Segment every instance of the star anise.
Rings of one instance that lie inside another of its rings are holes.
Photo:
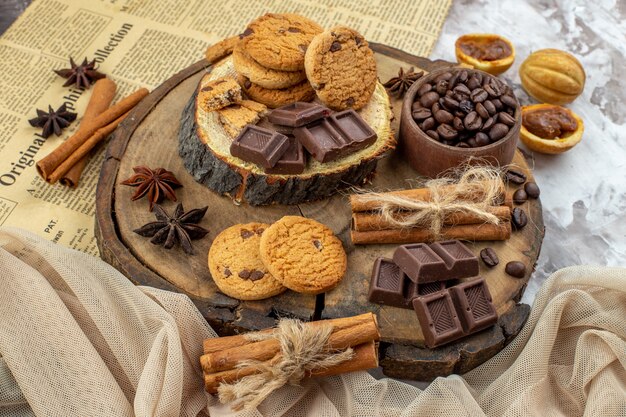
[[[106,77],[106,75],[97,71],[95,66],[96,60],[88,61],[86,57],[80,65],[76,65],[71,56],[70,61],[71,68],[58,70],[54,70],[55,73],[68,80],[62,85],[65,87],[74,84],[76,88],[85,87],[83,88],[88,89],[94,81]]]
[[[157,245],[162,245],[166,249],[172,248],[178,241],[186,254],[194,254],[191,240],[199,239],[205,236],[210,231],[196,224],[203,218],[208,208],[206,207],[185,212],[181,202],[176,207],[172,217],[159,205],[155,205],[155,216],[157,221],[148,223],[140,228],[133,231],[143,237],[151,237],[150,243]]]
[[[152,211],[155,204],[161,202],[165,196],[172,201],[177,201],[175,194],[174,188],[183,186],[176,178],[173,173],[162,168],[158,168],[153,170],[145,166],[137,166],[132,168],[135,174],[129,178],[121,182],[121,184],[134,187],[138,187],[130,200],[134,201],[141,198],[146,195],[150,203],[150,211]]]
[[[399,71],[398,76],[392,78],[383,84],[385,88],[389,90],[390,93],[395,94],[397,98],[402,98],[407,90],[410,88],[413,83],[423,76],[423,71],[414,72],[414,67],[410,67],[410,69],[405,73],[403,68],[401,67]]]
[[[63,129],[70,125],[76,118],[78,114],[68,111],[67,111],[65,102],[55,112],[49,104],[49,110],[47,114],[44,110],[37,109],[37,117],[29,120],[30,125],[34,127],[42,127],[41,137],[47,138],[53,133],[55,133],[57,137],[61,135]]]

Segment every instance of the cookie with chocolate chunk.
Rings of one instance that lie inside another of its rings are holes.
[[[374,91],[377,80],[376,62],[373,53],[364,37],[354,30],[343,26],[337,26],[318,35],[313,39],[307,50],[305,58],[305,68],[308,79],[320,100],[329,107],[335,110],[344,110],[348,108],[360,109],[369,101]]]
[[[315,97],[315,93],[308,81],[303,82],[294,86],[283,89],[267,89],[253,83],[245,76],[238,74],[238,81],[248,97],[255,101],[263,104],[271,108],[275,108],[298,101],[307,102],[311,101]]]
[[[268,89],[284,89],[301,83],[307,79],[304,70],[298,71],[281,71],[268,68],[262,66],[249,56],[241,46],[237,46],[233,51],[232,57],[234,66],[236,71],[249,79],[253,83]]]
[[[285,216],[265,230],[261,237],[260,244],[260,257],[270,273],[280,282],[288,288],[301,293],[316,294],[330,290],[338,285],[346,272],[347,262],[347,257],[341,242],[328,227],[314,220],[297,216]]]
[[[295,14],[281,14],[269,13],[252,21],[242,34],[241,44],[246,52],[263,67],[283,71],[301,71],[304,66],[304,56],[307,48],[314,36],[324,31],[318,24],[302,16]]]
[[[262,223],[237,224],[224,230],[215,238],[209,251],[208,260],[209,269],[213,279],[220,291],[229,296],[241,300],[261,300],[281,293],[287,289],[277,281],[268,270],[260,259],[259,249],[260,237],[270,225]]]
[[[267,107],[264,105],[251,100],[243,100],[240,102],[217,110],[220,122],[230,137],[235,138],[247,124],[256,124],[267,112]]]
[[[211,81],[202,87],[199,92],[199,104],[207,111],[214,111],[239,102],[243,99],[242,91],[241,87],[236,80],[230,77],[223,77],[218,79]]]

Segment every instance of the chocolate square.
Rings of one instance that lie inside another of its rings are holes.
[[[406,307],[407,303],[405,299],[404,292],[405,287],[408,280],[405,275],[398,266],[394,264],[392,260],[384,258],[378,258],[373,267],[368,298],[370,302],[397,307]]]
[[[293,127],[300,127],[330,115],[330,110],[323,106],[317,104],[304,102],[294,102],[278,108],[271,111],[268,116],[268,120],[272,123],[277,125]]]
[[[477,276],[479,273],[479,264],[478,259],[470,250],[467,246],[458,240],[450,240],[446,241],[431,243],[430,246],[437,254],[439,254],[447,265],[450,271],[449,276],[456,279]]]
[[[498,319],[497,313],[493,304],[487,285],[483,279],[479,278],[470,281],[464,282],[448,289],[456,307],[458,316],[465,332],[469,334],[482,330],[496,323]]]
[[[376,133],[360,116],[354,109],[349,109],[333,114],[331,117],[333,125],[344,137],[349,138],[351,150],[356,151],[368,147],[376,141],[377,137]]]
[[[294,129],[294,135],[312,156],[320,162],[328,162],[340,157],[349,150],[348,146],[349,144],[343,136],[332,125],[328,119],[322,119],[305,126]]]
[[[289,142],[289,146],[281,158],[277,162],[275,166],[271,168],[266,168],[265,172],[269,174],[299,174],[303,172],[306,166],[306,156],[303,147],[296,138],[292,136],[288,136]]]
[[[284,135],[270,130],[253,125],[246,125],[231,145],[230,150],[232,155],[246,161],[251,162],[266,168],[272,168],[286,151],[289,146],[288,138]]]
[[[407,304],[407,308],[412,308],[412,300],[417,297],[428,295],[437,292],[442,291],[446,289],[446,282],[442,281],[422,284],[418,284],[413,282],[407,277],[408,282],[408,286],[405,297]]]
[[[426,346],[433,348],[458,339],[465,335],[458,317],[450,295],[448,291],[441,291],[435,293],[413,299],[413,307],[417,315],[424,337]]]

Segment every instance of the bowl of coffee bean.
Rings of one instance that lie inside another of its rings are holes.
[[[459,68],[434,71],[415,82],[405,95],[400,122],[400,147],[411,166],[422,175],[434,177],[445,171],[459,166],[465,163],[501,166],[509,164],[513,158],[517,145],[522,120],[520,106],[511,88],[503,81],[494,76],[479,70]]]

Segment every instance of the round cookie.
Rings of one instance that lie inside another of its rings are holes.
[[[341,242],[328,227],[314,220],[296,216],[285,216],[265,230],[261,238],[260,249],[261,259],[272,275],[285,286],[295,291],[310,294],[318,294],[334,288],[341,280],[346,272],[347,262],[347,257]]]
[[[260,236],[270,225],[259,223],[248,223],[235,225],[223,230],[214,240],[209,251],[208,260],[209,269],[214,281],[222,293],[240,300],[261,300],[281,293],[287,289],[275,279],[262,262],[259,253]]]
[[[249,79],[253,83],[268,89],[281,89],[290,87],[299,84],[306,80],[306,74],[304,70],[300,71],[282,71],[266,68],[262,66],[249,56],[241,46],[236,46],[232,52],[233,63],[236,71]]]
[[[349,108],[360,109],[369,101],[375,89],[377,78],[376,63],[373,52],[362,35],[350,28],[339,26],[321,33],[314,38],[306,52],[305,61],[305,68],[308,79],[320,100],[329,107],[335,110],[343,110]]]
[[[314,36],[321,33],[323,29],[316,23],[302,16],[295,14],[279,14],[269,13],[251,22],[242,34],[242,44],[246,52],[261,65],[267,68],[284,71],[301,71],[304,66],[304,55],[307,48]]]
[[[267,89],[253,83],[245,76],[238,74],[238,81],[244,91],[250,99],[263,104],[271,108],[275,108],[298,101],[304,102],[308,102],[314,99],[315,93],[310,84],[306,81],[291,87],[283,89]]]

